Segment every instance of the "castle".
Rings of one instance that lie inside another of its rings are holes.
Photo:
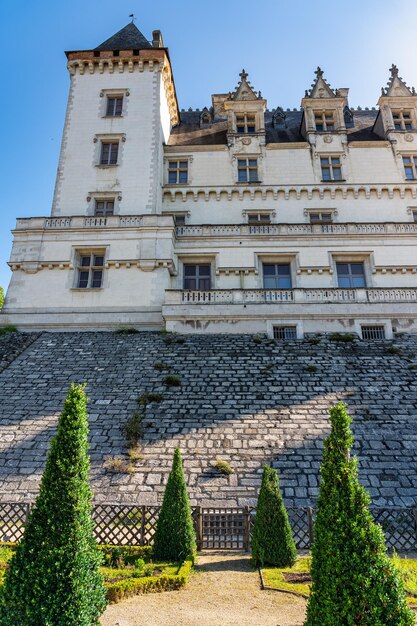
[[[306,91],[299,110],[270,107],[242,70],[237,86],[229,93],[212,95],[211,106],[190,111],[179,110],[169,53],[158,30],[149,42],[132,22],[93,50],[67,52],[70,88],[51,216],[17,219],[10,262],[13,273],[2,316],[4,321],[25,330],[110,330],[122,326],[146,330],[167,330],[196,333],[266,333],[278,339],[294,339],[312,332],[353,332],[365,339],[391,338],[394,333],[417,333],[417,94],[399,75],[397,66],[391,66],[388,86],[382,89],[377,109],[351,109],[346,88],[333,89],[318,67],[311,88]]]

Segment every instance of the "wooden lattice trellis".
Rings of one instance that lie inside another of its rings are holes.
[[[192,511],[196,532],[198,549],[249,550],[254,520],[256,512],[255,508],[245,507],[238,508],[232,507],[194,507]],[[147,545],[152,543],[160,507],[117,504],[96,504],[93,509],[93,516],[95,523],[95,536],[98,543],[117,545]],[[404,553],[417,551],[417,509],[407,508],[371,508],[374,518],[383,528],[387,547]],[[0,540],[5,541],[17,542],[21,539],[31,504],[27,503],[0,503]],[[312,543],[314,518],[315,511],[308,507],[302,508],[288,507],[288,514],[298,549],[309,549]]]
[[[25,525],[31,504],[25,503],[0,503],[0,540],[6,542],[18,542],[23,535]]]

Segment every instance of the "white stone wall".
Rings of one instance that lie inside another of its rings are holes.
[[[169,131],[169,118],[160,71],[146,69],[140,72],[135,65],[135,70],[109,73],[107,67],[101,74],[97,69],[92,75],[88,72],[81,74],[77,71],[70,77],[72,81],[52,214],[57,216],[68,215],[91,215],[94,211],[94,194],[111,193],[122,198],[116,202],[116,212],[126,215],[149,213],[155,212],[160,202],[160,190],[161,186],[159,162],[161,161],[162,145]],[[113,137],[126,139],[119,142],[118,166],[99,167],[101,139],[109,139]],[[123,93],[123,115],[119,117],[106,117],[106,94],[112,91]]]

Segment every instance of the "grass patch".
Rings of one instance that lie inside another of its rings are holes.
[[[290,568],[282,568],[268,567],[262,568],[262,573],[265,586],[284,591],[288,591],[308,597],[310,593],[310,582],[300,582],[307,576],[301,576],[308,574],[311,566],[311,556],[302,556],[297,558],[295,565]],[[407,602],[412,606],[417,606],[417,559],[403,558],[394,553],[392,560],[402,578],[407,596]]]
[[[17,328],[15,326],[9,325],[5,325],[7,326],[1,326],[0,329],[0,335],[3,335],[9,333],[15,333],[17,332]]]
[[[163,395],[158,393],[150,392],[145,392],[141,395],[137,399],[138,404],[146,406],[147,404],[154,403],[158,403],[162,402],[163,398]]]
[[[234,471],[230,464],[226,461],[222,460],[219,460],[215,463],[215,467],[220,474],[225,475],[230,475],[234,473]]]
[[[143,436],[143,425],[144,415],[138,411],[135,411],[133,414],[121,428],[126,440],[129,449],[136,447]]]
[[[153,364],[153,366],[154,368],[160,371],[169,369],[169,365],[167,363],[160,361],[158,361]]]
[[[128,463],[123,459],[119,457],[109,457],[105,459],[104,465],[105,469],[115,473],[119,473],[134,474],[134,466],[130,463]]]

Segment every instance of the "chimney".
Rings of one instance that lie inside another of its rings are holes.
[[[152,34],[153,38],[152,42],[152,46],[155,48],[162,48],[164,47],[163,42],[162,35],[160,30],[154,30]]]

